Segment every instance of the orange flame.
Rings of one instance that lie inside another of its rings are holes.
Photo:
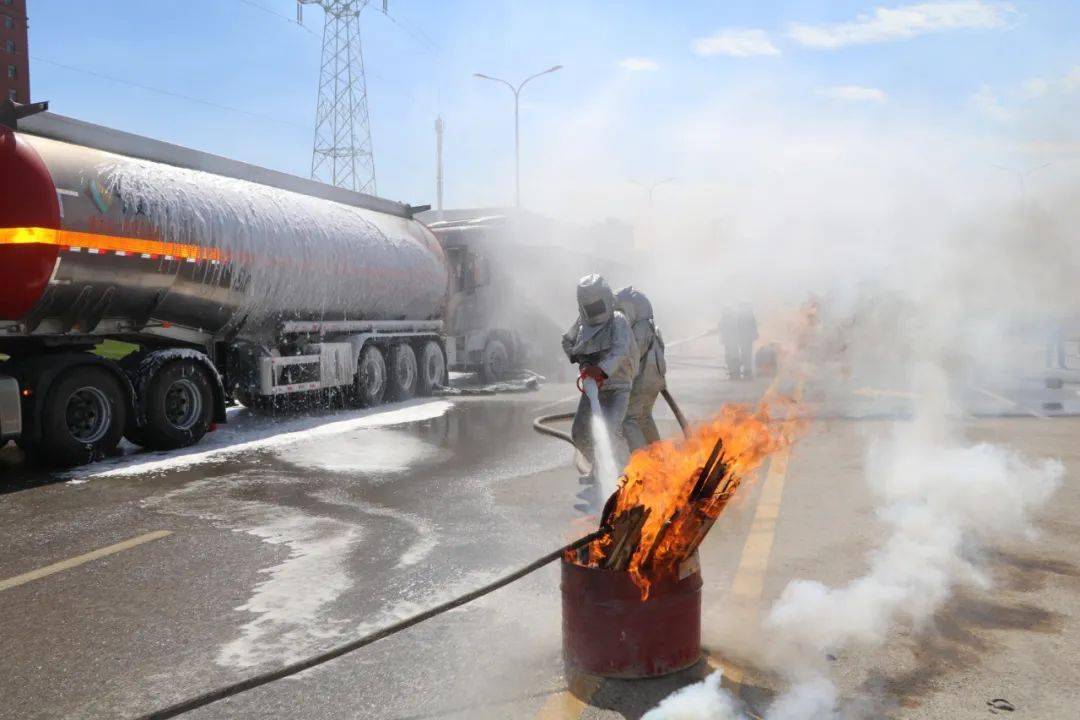
[[[642,592],[642,600],[647,598],[652,579],[677,570],[733,496],[744,478],[760,466],[766,457],[791,443],[802,424],[794,414],[794,400],[781,399],[771,402],[772,409],[784,408],[785,419],[776,421],[765,401],[754,409],[747,405],[724,405],[716,419],[693,428],[690,438],[660,441],[635,452],[628,463],[610,517],[617,518],[621,514],[641,505],[649,511],[627,569]],[[722,461],[725,467],[712,495],[692,500],[691,495],[718,439],[723,441]],[[589,564],[599,564],[613,548],[610,533],[590,545]]]

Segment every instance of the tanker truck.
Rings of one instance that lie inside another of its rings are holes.
[[[78,466],[114,452],[122,438],[148,449],[167,450],[192,445],[226,418],[226,406],[234,400],[253,408],[333,396],[362,407],[424,395],[446,382],[448,361],[442,329],[450,275],[442,247],[409,206],[48,113],[9,106],[0,130],[0,415],[0,445],[13,438],[30,456],[55,466]],[[108,339],[133,344],[137,349],[116,362],[93,351]]]

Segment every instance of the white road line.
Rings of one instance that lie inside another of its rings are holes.
[[[97,559],[132,548],[145,543],[171,535],[173,531],[159,530],[142,535],[71,558],[19,575],[0,581],[0,592],[50,575],[79,566]]]

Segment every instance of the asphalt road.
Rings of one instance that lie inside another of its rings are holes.
[[[574,507],[580,488],[567,446],[530,429],[535,415],[572,407],[573,387],[550,384],[537,393],[430,400],[368,412],[347,411],[283,418],[259,417],[240,410],[199,448],[171,454],[134,453],[61,476],[27,468],[11,446],[0,454],[0,624],[0,718],[128,718],[341,643],[476,587],[592,529],[591,521]],[[705,661],[689,671],[651,682],[597,682],[565,678],[561,662],[558,569],[553,565],[495,594],[311,671],[192,713],[194,718],[636,718],[673,690],[723,666],[730,686],[753,712],[761,712],[783,683],[756,668],[732,625],[731,587],[750,588],[753,614],[769,606],[790,579],[800,576],[838,585],[862,573],[883,532],[863,472],[867,445],[910,417],[912,398],[897,389],[845,377],[842,383],[807,381],[802,396],[815,418],[782,472],[767,465],[718,524],[703,548]],[[929,629],[897,625],[883,651],[843,654],[831,661],[842,697],[870,697],[879,715],[908,718],[986,718],[992,698],[1008,698],[1018,718],[1073,718],[1080,677],[1080,491],[1073,479],[1080,470],[1080,398],[1068,372],[1061,388],[1046,388],[1045,374],[1037,371],[958,387],[965,431],[975,440],[1001,442],[1036,457],[1058,457],[1066,464],[1066,483],[1038,518],[1039,537],[983,549],[992,586],[956,593]],[[691,418],[706,418],[725,401],[753,401],[770,382],[729,383],[707,354],[673,363],[670,385]],[[768,482],[779,511],[762,534],[756,512]],[[667,411],[659,414],[666,433],[676,429]]]

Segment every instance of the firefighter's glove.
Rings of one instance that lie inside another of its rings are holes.
[[[581,377],[582,381],[588,378],[594,380],[599,390],[603,385],[608,376],[601,368],[595,365],[585,365],[581,367]]]

